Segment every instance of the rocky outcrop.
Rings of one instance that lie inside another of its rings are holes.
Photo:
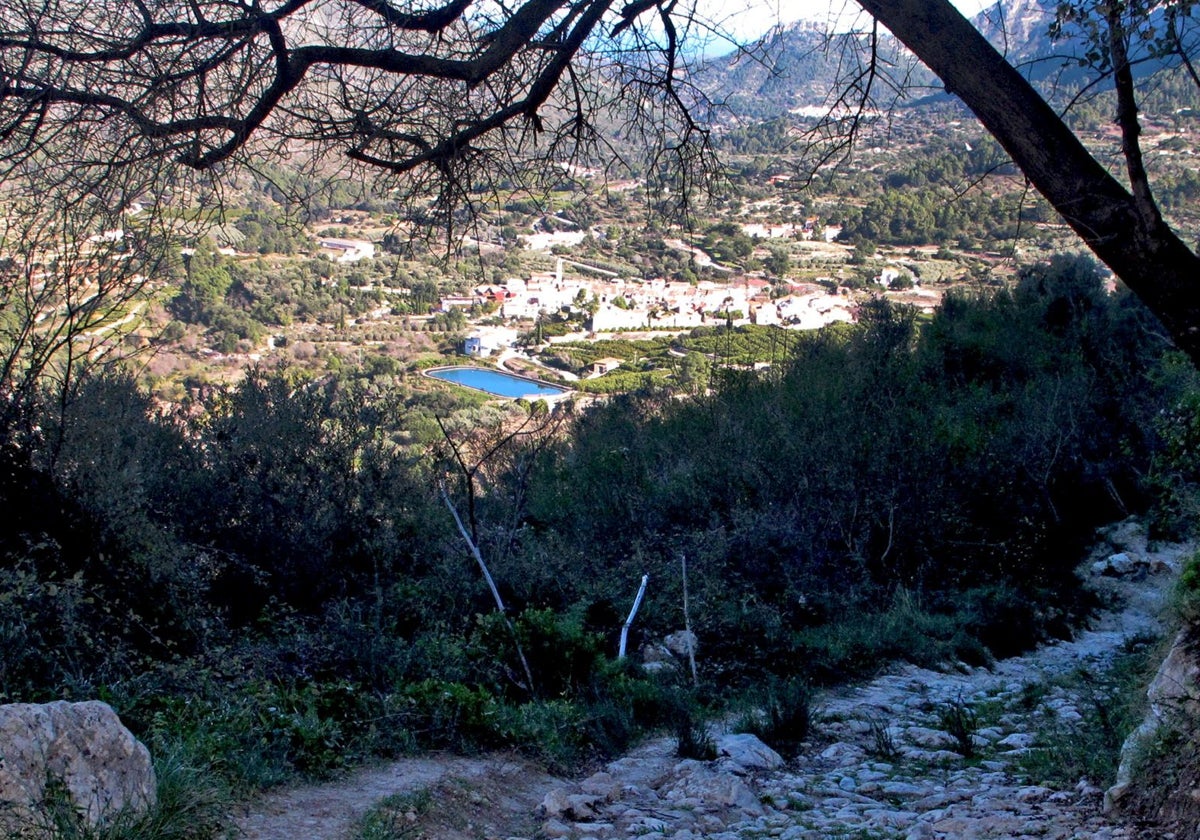
[[[696,634],[689,630],[682,630],[671,633],[663,639],[663,643],[670,653],[682,660],[696,653],[698,645]]]
[[[698,641],[695,633],[689,630],[679,630],[668,635],[660,642],[652,642],[643,646],[641,652],[644,669],[650,673],[674,673],[691,666],[698,648]]]
[[[719,737],[716,741],[716,750],[720,760],[720,764],[734,773],[741,775],[757,771],[776,770],[784,766],[784,761],[780,754],[765,744],[756,735],[731,733]]]
[[[0,705],[0,830],[7,836],[18,834],[21,828],[33,824],[39,807],[56,788],[68,799],[89,826],[95,826],[125,808],[140,811],[152,806],[156,799],[156,781],[148,750],[126,729],[110,706],[99,701],[77,703],[19,704]]]
[[[1194,721],[1200,719],[1200,660],[1188,636],[1188,631],[1179,632],[1146,692],[1149,703],[1146,715],[1142,722],[1127,738],[1123,745],[1116,783],[1106,791],[1104,800],[1105,810],[1110,812],[1117,808],[1135,783],[1138,766],[1145,758],[1164,731],[1172,730],[1190,732],[1194,727]]]
[[[1120,578],[1138,578],[1163,572],[1178,573],[1180,566],[1180,554],[1171,546],[1162,546],[1152,549],[1145,533],[1145,526],[1135,518],[1130,518],[1099,530],[1097,543],[1090,570],[1093,575]]]

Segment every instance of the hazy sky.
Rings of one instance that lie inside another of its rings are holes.
[[[846,28],[860,15],[866,18],[860,7],[852,0],[698,0],[697,4],[713,21],[740,38],[755,37],[762,34],[776,23],[788,23],[798,20],[812,20],[828,24],[835,21],[837,28]],[[968,17],[996,0],[951,0]]]

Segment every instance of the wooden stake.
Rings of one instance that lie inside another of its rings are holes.
[[[443,501],[451,513],[460,532],[481,570],[494,599],[498,611],[501,615],[512,637],[519,658],[525,673],[527,683],[525,687],[532,695],[534,691],[534,684],[531,671],[525,656],[514,626],[508,616],[500,594],[478,548],[467,531],[460,517],[448,496],[444,486],[439,486]]]
[[[698,686],[698,677],[695,659],[695,650],[694,637],[690,628],[686,556],[682,554],[680,555],[682,576],[683,598],[683,607],[685,622],[685,631],[688,641],[688,658],[694,686]]]

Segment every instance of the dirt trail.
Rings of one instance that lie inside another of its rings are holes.
[[[508,754],[472,758],[435,754],[363,768],[333,782],[285,789],[262,797],[235,820],[242,840],[347,840],[353,837],[355,828],[371,808],[387,798],[428,791],[433,801],[430,813],[421,819],[422,836],[451,840],[518,833],[532,834],[538,826],[533,813],[546,791],[563,782],[520,757]]]

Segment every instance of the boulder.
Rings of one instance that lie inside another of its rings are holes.
[[[580,787],[582,793],[599,797],[606,803],[616,801],[620,796],[623,787],[610,773],[602,771],[594,774],[581,782]]]
[[[663,644],[654,643],[643,646],[641,650],[644,671],[650,674],[664,674],[668,675],[678,671],[678,661]]]
[[[1098,535],[1108,543],[1115,551],[1120,552],[1138,549],[1144,547],[1146,540],[1146,529],[1136,517],[1131,517],[1098,530]]]
[[[75,703],[59,702],[44,704],[0,704],[0,828],[12,834],[29,824],[40,804],[46,801],[49,786],[58,786],[88,825],[95,828],[110,816],[123,810],[144,811],[156,803],[156,779],[148,750],[125,727],[111,707],[100,701]]]
[[[719,772],[697,761],[686,760],[679,763],[675,769],[676,781],[659,792],[674,806],[691,808],[697,811],[708,812],[735,809],[747,814],[757,816],[765,813],[762,805],[747,785],[734,775]]]
[[[696,635],[691,630],[681,630],[670,634],[664,638],[664,644],[671,654],[677,657],[686,659],[691,654],[696,652],[698,643]]]
[[[753,771],[779,769],[784,763],[783,757],[753,734],[738,733],[721,735],[717,740],[716,747],[719,756],[726,758],[731,765],[734,772],[747,773]]]
[[[1092,564],[1093,574],[1120,577],[1130,576],[1145,571],[1146,562],[1141,558],[1133,556],[1126,552],[1119,552]]]
[[[919,726],[909,726],[904,733],[908,741],[914,745],[923,749],[934,750],[952,749],[957,743],[956,739],[948,733],[943,731]]]
[[[641,648],[641,656],[644,664],[673,663],[673,657],[671,651],[661,644],[653,643],[648,643]]]
[[[1009,750],[1026,750],[1032,747],[1035,741],[1035,736],[1031,733],[1015,732],[997,741],[998,746],[1007,748]]]
[[[571,793],[564,789],[552,789],[544,798],[539,808],[539,815],[548,820],[564,820],[576,822],[593,820],[599,815],[599,807],[604,800],[601,796],[583,793]]]
[[[841,742],[837,742],[827,747],[820,753],[820,757],[830,762],[834,768],[844,768],[859,764],[865,759],[866,751],[857,745]]]
[[[1135,782],[1135,770],[1138,762],[1157,738],[1164,727],[1180,726],[1186,728],[1200,713],[1200,662],[1188,643],[1187,630],[1178,633],[1170,650],[1160,666],[1146,693],[1149,701],[1149,708],[1143,721],[1126,739],[1121,750],[1116,782],[1104,794],[1104,809],[1107,814],[1113,812]]]
[[[1173,721],[1195,721],[1200,714],[1200,663],[1186,629],[1179,632],[1146,692],[1151,707],[1161,718]]]

